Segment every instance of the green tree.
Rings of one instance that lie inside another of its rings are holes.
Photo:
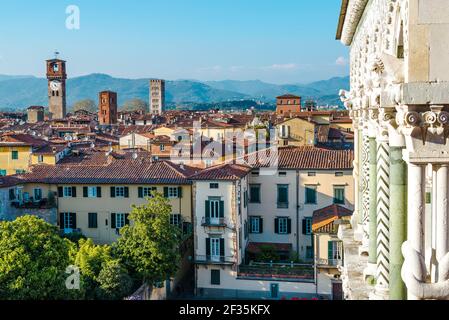
[[[96,104],[93,100],[89,99],[84,99],[86,100],[81,100],[77,102],[73,105],[73,110],[74,112],[82,110],[87,111],[92,113],[96,113],[97,112],[97,108]]]
[[[179,227],[170,224],[171,205],[168,200],[160,194],[155,194],[153,198],[148,199],[148,203],[141,206],[134,206],[130,216],[131,225],[124,227],[121,231],[121,236],[116,244],[117,252],[129,270],[133,271],[135,275],[144,281],[144,283],[152,285],[165,280],[175,275],[179,267],[180,259],[180,253],[179,248],[181,236],[181,231]]]
[[[19,218],[12,222],[0,222],[0,299],[23,300],[45,300],[77,298],[80,293],[76,290],[67,290],[66,285],[66,280],[68,276],[65,272],[68,266],[73,264],[70,253],[73,249],[73,243],[60,237],[57,228],[34,216],[28,216]]]
[[[133,100],[126,101],[123,105],[122,109],[125,111],[140,111],[147,112],[149,108],[148,103],[143,100],[139,99],[131,99]]]
[[[280,258],[278,253],[276,251],[275,247],[270,245],[265,245],[260,247],[261,252],[258,254],[257,259],[258,261],[263,262],[271,262],[271,261],[275,262],[279,261]]]
[[[79,249],[76,256],[75,263],[80,269],[81,273],[85,276],[97,282],[97,278],[103,268],[103,264],[109,263],[112,259],[111,252],[111,247],[106,245],[102,246],[93,244],[92,239],[85,240],[81,239],[79,243]]]
[[[102,268],[97,278],[99,286],[97,289],[97,298],[104,300],[118,300],[123,298],[132,294],[133,286],[133,280],[128,274],[127,270],[121,265],[119,259],[115,259],[104,263]]]

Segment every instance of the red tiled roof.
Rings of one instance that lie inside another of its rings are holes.
[[[352,216],[353,211],[339,205],[335,204],[315,211],[314,210],[312,224],[312,228],[314,232],[324,232],[331,233],[335,231],[333,223],[337,220],[343,218]]]
[[[39,147],[48,144],[48,142],[44,140],[40,139],[38,139],[30,135],[26,134],[18,134],[12,133],[14,134],[5,134],[0,137],[0,145],[15,146],[26,146]]]
[[[216,166],[203,170],[196,174],[191,177],[192,180],[228,180],[232,181],[234,180],[238,180],[248,175],[251,170],[251,167],[235,164],[225,164]]]
[[[314,147],[312,146],[305,146],[303,147],[293,147],[279,148],[277,152],[275,148],[271,148],[254,153],[244,157],[244,161],[249,165],[256,168],[266,167],[275,164],[282,169],[290,169],[305,170],[309,169],[322,170],[348,170],[353,169],[354,154],[353,150],[338,150]]]
[[[18,185],[22,183],[22,180],[16,176],[6,176],[4,177],[0,177],[0,188],[4,188],[11,187]]]
[[[47,166],[45,165],[32,167],[32,172],[22,176],[23,182],[36,183],[61,184],[166,184],[191,184],[187,177],[196,172],[192,168],[185,166],[182,167],[166,161],[162,161],[154,162],[150,159],[144,158],[131,159],[127,158],[121,159],[113,158],[108,164],[93,166],[73,165],[69,166],[65,165]]]

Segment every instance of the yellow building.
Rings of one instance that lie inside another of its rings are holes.
[[[19,174],[29,171],[29,168],[32,162],[31,160],[32,152],[49,143],[41,139],[37,139],[29,135],[23,134],[6,134],[0,137],[0,176]]]
[[[128,216],[132,210],[132,206],[145,204],[149,195],[155,191],[160,193],[170,200],[172,207],[171,222],[183,228],[184,232],[189,232],[192,219],[191,190],[191,184],[187,177],[193,173],[190,168],[173,164],[165,161],[153,162],[142,154],[135,158],[130,154],[107,154],[101,152],[88,156],[89,160],[84,163],[81,159],[78,164],[72,157],[55,166],[42,165],[33,167],[32,172],[24,176],[24,186],[23,193],[35,198],[37,194],[44,200],[53,196],[56,200],[58,211],[58,224],[65,233],[79,232],[98,243],[112,243],[118,239],[120,229],[129,223]]]
[[[311,146],[315,145],[315,138],[316,124],[315,122],[300,118],[293,118],[284,121],[278,124],[277,127],[279,146],[293,146],[297,147],[304,146]]]

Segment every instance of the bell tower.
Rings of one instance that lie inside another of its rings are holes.
[[[57,53],[55,59],[48,60],[46,61],[47,65],[48,92],[49,101],[48,104],[51,119],[61,119],[65,118],[66,114],[66,81],[67,77],[66,70],[66,62],[57,58]]]

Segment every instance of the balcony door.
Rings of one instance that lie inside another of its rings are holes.
[[[218,238],[212,238],[210,242],[210,248],[211,256],[211,260],[215,262],[220,262],[221,255],[220,244],[220,239]]]
[[[220,221],[220,201],[218,200],[210,200],[210,223],[213,225],[219,225]]]

